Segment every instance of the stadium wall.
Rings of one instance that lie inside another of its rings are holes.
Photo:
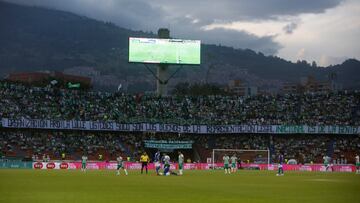
[[[33,168],[33,162],[26,162],[18,160],[0,160],[0,169],[29,169]]]

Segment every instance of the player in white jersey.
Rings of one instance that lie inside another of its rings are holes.
[[[125,175],[128,175],[128,173],[125,167],[125,165],[122,157],[119,155],[117,158],[117,175],[120,175],[120,169],[123,169],[125,173]]]
[[[357,153],[355,157],[356,167],[356,174],[360,174],[360,163],[359,156]]]
[[[178,155],[179,153],[178,158],[179,171],[179,175],[183,175],[183,170],[184,160],[184,156],[179,150]]]
[[[326,156],[323,156],[324,163],[325,171],[330,171],[330,164],[331,158],[329,156],[325,155]]]
[[[170,158],[169,156],[165,154],[163,159],[164,165],[164,174],[165,176],[169,176],[171,174],[170,171]]]
[[[163,173],[159,173],[159,175],[163,175],[168,176],[173,175],[178,175],[178,174],[170,170],[170,157],[168,155],[164,154],[163,160],[164,166],[164,173],[162,174]]]

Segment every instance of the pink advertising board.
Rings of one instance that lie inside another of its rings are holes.
[[[67,169],[81,169],[81,161],[73,161],[67,162],[55,161],[53,162],[33,162],[33,169],[49,169],[47,170],[60,169],[64,170]],[[292,165],[284,164],[282,168],[286,171],[325,171],[325,167],[321,164],[303,165]],[[106,169],[115,170],[117,166],[117,162],[87,162],[87,169],[96,170],[102,170]],[[278,170],[278,164],[242,164],[241,167],[246,169],[269,170]],[[213,168],[213,164],[209,163],[184,163],[184,170],[210,170]],[[334,165],[330,167],[332,171],[339,172],[355,172],[355,166],[349,164],[347,165]],[[125,167],[130,170],[141,170],[141,163],[131,162],[125,162]],[[215,163],[214,166],[215,169],[220,169],[223,167],[223,163]],[[153,163],[148,163],[148,170],[155,170],[155,167]],[[176,163],[171,164],[171,169],[174,170],[178,169],[178,164]]]

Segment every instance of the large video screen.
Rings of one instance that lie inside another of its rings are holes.
[[[147,38],[135,38],[129,37],[129,62],[150,63],[178,64],[187,64],[200,65],[200,54],[201,42],[198,40],[167,39]]]

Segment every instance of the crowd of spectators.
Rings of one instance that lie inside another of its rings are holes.
[[[57,131],[53,132],[47,131],[0,131],[0,140],[2,144],[0,147],[4,154],[17,156],[28,157],[36,156],[39,160],[44,154],[49,155],[51,159],[61,159],[64,153],[67,159],[79,159],[84,154],[89,155],[91,159],[97,159],[99,155],[110,158],[113,158],[120,154],[124,155],[129,146],[135,146],[131,149],[134,153],[141,150],[135,147],[137,142],[131,134],[120,136],[114,136],[110,134],[102,133],[100,136],[98,133],[78,132],[65,132]]]
[[[59,89],[50,87],[34,87],[4,82],[0,82],[0,118],[62,119],[66,120],[113,121],[128,123],[136,122],[194,124],[278,124],[301,125],[360,125],[360,92],[342,92],[268,96],[264,95],[250,97],[230,96],[175,96],[159,97],[151,95],[131,95],[120,93],[93,92],[87,91]],[[355,152],[359,152],[360,146],[360,136],[350,135],[345,137],[340,135],[251,135],[188,135],[114,132],[56,131],[30,130],[22,131],[0,129],[0,151],[2,155],[28,156],[41,157],[46,154],[45,158],[58,159],[64,154],[70,159],[78,159],[84,153],[88,154],[90,158],[95,159],[100,155],[112,160],[118,153],[135,158],[144,151],[143,140],[147,139],[168,140],[194,140],[194,153],[188,156],[202,161],[211,156],[211,150],[217,148],[270,150],[272,155],[271,159],[275,162],[276,154],[283,152],[288,159],[295,159],[301,163],[320,162],[325,154],[332,156],[335,163],[344,163],[352,160]]]
[[[48,131],[2,130],[0,133],[0,152],[6,156],[30,157],[35,156],[39,159],[45,154],[51,159],[62,159],[62,153],[66,154],[66,159],[77,160],[84,154],[87,154],[91,160],[98,160],[100,154],[106,160],[114,160],[118,154],[136,161],[142,152],[146,151],[151,155],[154,151],[144,147],[144,140],[194,140],[193,149],[186,152],[186,158],[196,161],[206,162],[208,158],[212,157],[212,149],[270,150],[270,161],[277,162],[276,158],[279,153],[283,153],[287,160],[293,159],[300,163],[321,163],[324,155],[330,156],[335,164],[353,163],[355,154],[360,152],[360,135],[328,135],[255,135],[251,134],[233,135],[181,135],[173,133],[172,134],[134,133],[114,132],[102,133],[71,131]],[[249,159],[245,153],[236,153],[242,159]],[[258,154],[267,160],[267,153],[262,152]],[[237,152],[229,152],[230,155]]]
[[[360,125],[360,92],[347,92],[286,95],[268,96],[261,95],[251,97],[229,96],[177,96],[159,97],[151,95],[130,95],[122,93],[91,92],[87,91],[58,89],[50,87],[43,88],[0,82],[0,117],[7,118],[60,119],[72,120],[115,121],[127,123],[136,122],[148,122],[192,124],[280,124],[299,125],[303,124],[312,125]]]
[[[47,158],[48,154],[50,159],[64,159],[64,158],[72,160],[80,159],[81,156],[85,154],[92,160],[97,160],[100,154],[105,160],[114,160],[119,154],[125,157],[129,157],[133,160],[136,160],[145,150],[143,140],[191,140],[191,136],[169,136],[166,134],[140,133],[99,132],[81,131],[50,131],[28,130],[0,130],[0,152],[9,157],[35,157],[36,160]],[[42,157],[45,153],[46,157]],[[66,157],[62,157],[63,153]]]
[[[282,152],[288,161],[292,159],[301,164],[310,163],[322,163],[325,155],[331,157],[334,164],[354,163],[354,159],[355,155],[360,153],[360,135],[266,135],[242,134],[240,135],[203,136],[198,139],[198,150],[204,149],[205,153],[201,153],[203,162],[206,161],[206,157],[211,157],[212,149],[231,149],[254,150],[269,150],[271,162],[277,162],[277,156]],[[239,153],[235,151],[219,152],[216,157],[221,160],[223,154],[227,153],[228,155],[237,154],[241,156],[248,156],[243,152]],[[262,156],[263,158],[267,158],[267,152],[262,152],[251,152],[252,156],[257,154]]]

